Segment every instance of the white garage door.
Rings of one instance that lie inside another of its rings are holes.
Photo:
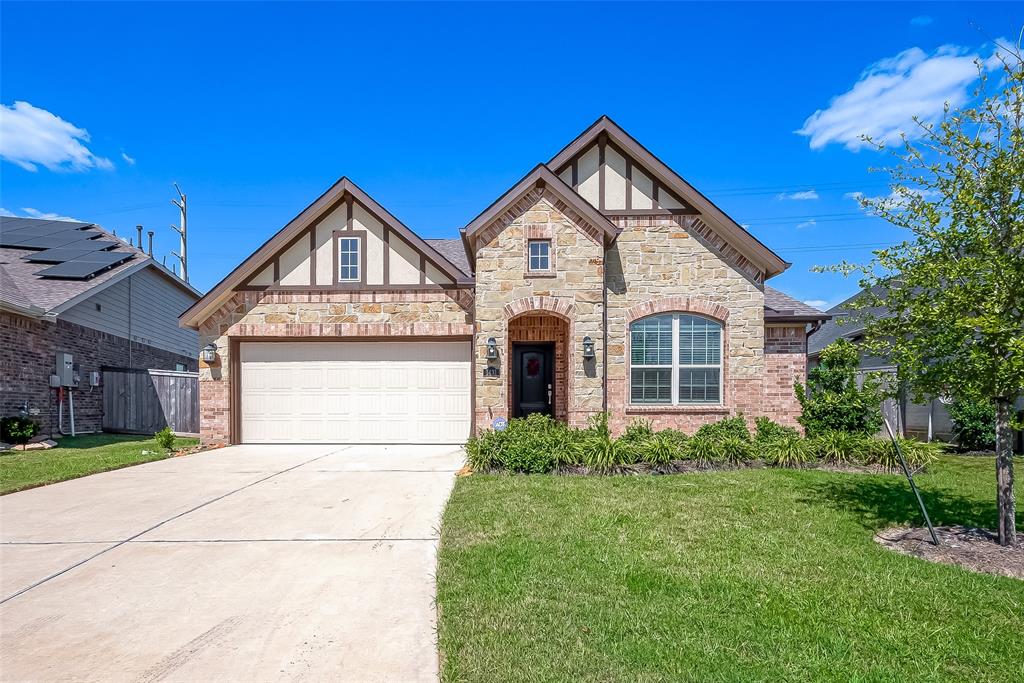
[[[471,391],[470,342],[244,342],[240,344],[241,437],[244,443],[462,443],[470,433]]]

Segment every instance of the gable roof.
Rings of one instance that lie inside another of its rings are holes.
[[[247,277],[254,274],[282,247],[339,206],[350,195],[372,214],[426,257],[430,263],[449,276],[457,283],[468,283],[470,278],[447,258],[406,226],[348,178],[343,176],[226,276],[198,301],[178,318],[182,324],[193,327],[199,324],[207,311],[213,310],[229,295],[233,288],[242,284]]]
[[[127,254],[129,259],[87,279],[57,279],[40,276],[40,272],[50,268],[53,264],[26,261],[25,257],[38,253],[38,249],[11,247],[0,247],[0,307],[20,314],[36,317],[57,315],[83,300],[145,268],[154,268],[171,283],[199,298],[199,292],[173,274],[142,250],[132,246],[97,225],[89,223],[67,223],[72,227],[77,226],[99,235],[99,239],[117,243],[108,251]],[[11,225],[45,224],[50,221],[38,219],[1,217],[0,231]]]
[[[552,158],[547,165],[556,172],[578,154],[584,151],[604,135],[646,168],[659,181],[699,211],[711,227],[752,262],[765,269],[766,279],[782,272],[791,265],[766,246],[637,141],[607,116],[602,116]]]
[[[616,226],[596,208],[584,199],[568,185],[554,174],[546,164],[539,164],[467,225],[461,232],[472,253],[472,236],[485,227],[534,188],[543,187],[551,191],[559,198],[574,209],[604,235],[606,246],[614,241],[619,232]]]
[[[865,290],[862,290],[828,310],[831,317],[811,338],[808,342],[808,356],[816,356],[828,345],[840,338],[851,338],[864,330],[866,318],[884,318],[892,315],[886,306],[880,306],[854,310],[849,307],[850,303],[863,295]],[[878,288],[876,294],[882,291]]]

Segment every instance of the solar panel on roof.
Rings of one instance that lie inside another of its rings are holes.
[[[6,238],[12,238],[16,235],[21,236],[43,236],[52,235],[69,231],[82,231],[85,225],[58,221],[36,223],[15,228],[12,228],[5,225],[0,230],[0,235]]]
[[[89,240],[73,245],[49,249],[23,256],[22,260],[33,263],[60,263],[77,259],[88,254],[116,247],[118,243],[109,241],[97,240]]]
[[[16,237],[10,240],[4,239],[0,240],[0,246],[5,246],[19,248],[47,249],[68,246],[79,242],[83,242],[99,236],[99,233],[84,231],[71,230],[51,235],[39,236]]]
[[[75,279],[87,279],[122,262],[132,258],[133,254],[124,252],[99,252],[89,256],[98,257],[102,254],[108,257],[108,262],[75,260],[59,264],[42,270],[36,273],[40,276],[45,277]]]

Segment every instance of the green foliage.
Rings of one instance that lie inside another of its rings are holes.
[[[175,436],[172,432],[169,426],[165,426],[164,428],[154,434],[154,438],[158,446],[166,450],[173,450],[175,443]]]
[[[651,421],[637,418],[628,426],[620,438],[632,443],[641,444],[651,438],[655,433],[652,428]]]
[[[716,443],[709,437],[698,433],[687,442],[686,449],[687,458],[702,466],[708,466],[722,459]]]
[[[720,441],[718,445],[718,451],[723,459],[731,464],[740,464],[753,459],[753,448],[751,442],[736,436],[728,436]]]
[[[755,419],[756,432],[755,441],[759,446],[780,438],[800,438],[800,433],[794,428],[781,425],[764,416]]]
[[[732,418],[727,418],[714,423],[709,423],[701,426],[693,436],[707,438],[716,443],[720,442],[727,438],[734,437],[749,442],[751,438],[745,419],[742,414]]]
[[[996,413],[994,405],[989,401],[966,398],[959,398],[947,407],[954,429],[954,433],[960,446],[967,450],[988,450],[994,448],[996,437],[995,425],[996,421]]]
[[[874,434],[882,426],[881,407],[883,397],[879,379],[871,374],[864,378],[862,386],[858,387],[856,376],[859,363],[859,352],[856,346],[848,340],[840,338],[821,351],[818,366],[810,371],[806,388],[800,382],[794,385],[797,398],[802,407],[802,414],[799,420],[810,438],[833,430],[864,434]]]
[[[831,463],[844,464],[855,462],[861,452],[861,445],[867,439],[849,433],[837,431],[830,431],[822,434],[810,441],[809,446],[814,455],[823,460]]]
[[[0,418],[0,440],[6,443],[17,445],[22,445],[26,443],[38,433],[40,429],[39,425],[34,421],[27,417],[15,416]]]
[[[798,468],[813,460],[813,455],[806,440],[800,438],[784,437],[770,442],[765,445],[763,451],[763,457],[768,464],[784,467]]]
[[[654,434],[644,445],[643,450],[638,454],[642,461],[657,465],[666,464],[674,460],[678,460],[684,458],[686,440],[683,434],[674,430],[664,430]]]

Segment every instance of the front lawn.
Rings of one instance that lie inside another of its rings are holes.
[[[152,437],[137,435],[96,434],[61,438],[57,447],[48,450],[8,451],[0,452],[0,495],[45,484],[52,483],[127,466],[166,458],[171,454],[158,446]],[[192,438],[176,438],[175,448],[182,448],[195,445],[199,440]]]
[[[598,477],[475,475],[459,479],[443,518],[438,574],[439,636],[444,681],[675,681],[686,680],[887,681],[918,680],[1021,681],[1024,677],[1024,582],[970,572],[893,553],[872,541],[876,529],[902,523],[921,524],[913,498],[902,476],[776,469],[748,469],[695,474]],[[934,523],[995,526],[995,479],[992,459],[945,456],[917,478]]]

